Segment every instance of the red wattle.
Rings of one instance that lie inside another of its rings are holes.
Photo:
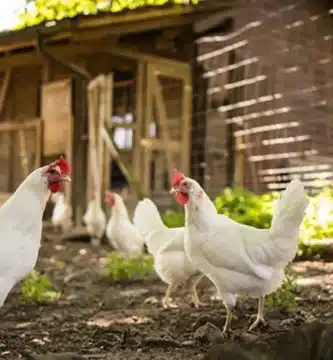
[[[180,205],[185,205],[187,204],[189,200],[189,196],[187,194],[180,192],[176,194],[176,199]]]
[[[50,183],[49,186],[49,190],[53,193],[59,192],[62,188],[62,183],[60,182],[52,182],[54,183]]]

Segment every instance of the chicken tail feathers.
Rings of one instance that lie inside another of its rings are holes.
[[[276,266],[280,265],[283,266],[287,265],[291,261],[292,261],[296,253],[298,244],[298,235],[300,226],[303,220],[309,203],[309,199],[306,194],[302,182],[298,179],[294,179],[289,183],[279,200],[274,204],[273,215],[270,231],[272,240],[274,244],[274,262]]]
[[[149,199],[145,198],[138,203],[135,209],[133,219],[134,224],[143,235],[147,235],[150,231],[162,230],[166,228],[161,218],[158,210],[155,204]]]

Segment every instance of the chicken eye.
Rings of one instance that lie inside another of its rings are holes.
[[[51,169],[47,172],[52,175],[57,173],[55,169]]]
[[[183,184],[186,188],[188,185],[188,183],[187,182],[183,182]]]

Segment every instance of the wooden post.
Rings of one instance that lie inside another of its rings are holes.
[[[191,139],[192,137],[191,132],[192,110],[192,87],[190,77],[184,81],[183,90],[183,106],[182,111],[183,117],[182,121],[183,125],[182,142],[182,149],[183,149],[181,157],[182,157],[182,171],[190,177],[190,165],[189,167],[191,161],[190,157],[191,149]]]
[[[105,117],[104,126],[108,125],[110,118],[112,127],[112,121],[113,99],[113,73],[111,73],[106,76],[106,94],[105,113]],[[110,189],[110,185],[111,167],[110,168],[111,158],[110,153],[108,150],[107,144],[103,141],[104,146],[103,163],[103,183],[102,185],[103,191]]]
[[[143,173],[142,164],[142,152],[140,143],[143,129],[142,127],[143,123],[143,117],[144,95],[144,79],[145,65],[143,61],[139,61],[137,66],[136,83],[136,102],[135,123],[134,142],[133,155],[133,159],[134,173],[137,181],[141,181],[148,175]]]
[[[153,77],[155,92],[156,104],[158,111],[158,118],[160,123],[161,129],[162,140],[164,145],[163,151],[166,156],[168,170],[169,174],[170,184],[171,186],[171,180],[173,175],[172,172],[175,166],[174,158],[172,152],[169,147],[170,138],[169,135],[168,122],[167,111],[163,100],[163,96],[161,86],[157,77],[159,72],[155,69]]]
[[[3,79],[3,82],[2,87],[0,91],[0,116],[1,116],[4,110],[9,89],[12,75],[12,70],[10,67],[5,73],[5,75]]]
[[[145,135],[146,139],[150,139],[150,128],[152,123],[153,107],[153,101],[152,103],[153,97],[153,73],[151,68],[148,64],[147,69],[147,73],[146,80],[147,78],[146,89],[146,99],[145,104],[146,108],[145,117]],[[151,191],[151,171],[152,151],[150,147],[144,147],[144,162],[143,166],[144,172],[144,177],[143,181],[144,187],[144,192],[150,197]]]

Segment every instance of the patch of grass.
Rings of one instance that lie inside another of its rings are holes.
[[[139,278],[140,279],[144,279],[148,278],[150,274],[154,272],[153,261],[153,257],[149,254],[141,254],[130,259],[126,259],[122,254],[112,251],[108,253],[106,262],[105,267],[105,275],[115,280],[131,280]]]
[[[292,274],[290,270],[287,267],[285,270],[285,277],[280,288],[274,293],[266,297],[265,301],[268,306],[271,310],[285,310],[289,312],[296,312],[296,293],[297,289],[296,280],[296,276]]]
[[[21,294],[20,299],[21,303],[28,304],[40,304],[51,303],[57,301],[60,296],[60,293],[54,290],[51,282],[47,276],[41,274],[37,271],[33,271],[25,277],[21,283]]]

